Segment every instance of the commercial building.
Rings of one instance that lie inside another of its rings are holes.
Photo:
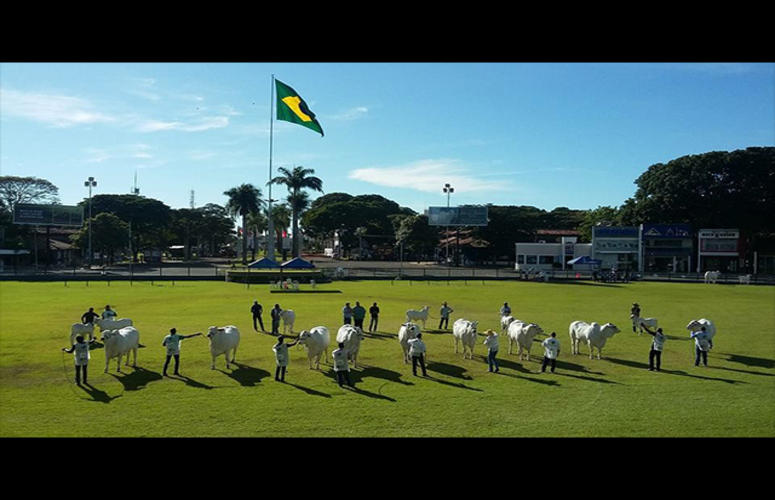
[[[642,224],[640,228],[642,245],[642,258],[640,262],[639,272],[692,272],[693,237],[690,224]]]
[[[620,271],[635,271],[639,269],[641,244],[640,227],[628,227],[594,226],[592,230],[592,259],[601,260],[601,269],[616,269]]]
[[[698,233],[698,247],[697,272],[704,272],[709,270],[734,273],[738,271],[739,267],[740,247],[740,233],[738,229],[700,229]]]
[[[561,243],[515,243],[516,262],[515,267],[516,271],[532,270],[539,271],[562,270],[568,269],[566,262],[574,258],[584,256],[590,256],[592,244],[579,244],[576,237],[562,237]],[[589,265],[577,265],[573,270],[589,270]]]

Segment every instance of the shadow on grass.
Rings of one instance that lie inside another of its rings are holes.
[[[696,375],[692,374],[679,370],[668,370],[662,369],[661,372],[662,372],[674,375],[686,376],[691,378],[695,378],[703,380],[715,381],[724,382],[730,384],[745,384],[746,382],[736,380],[720,378],[708,377],[700,375]],[[704,369],[714,369],[712,368],[701,368]]]
[[[354,384],[359,382],[364,378],[370,377],[379,378],[392,382],[404,385],[413,385],[413,383],[401,380],[403,374],[398,372],[377,367],[365,365],[360,365],[360,371],[350,371],[350,377]]]
[[[98,402],[107,404],[113,400],[119,398],[124,394],[120,394],[116,396],[112,396],[108,395],[105,391],[100,390],[88,383],[84,383],[79,387],[83,390],[92,398],[90,401]]]
[[[427,361],[426,366],[427,370],[437,372],[452,377],[468,380],[472,380],[472,377],[463,373],[468,370],[460,366],[434,361]]]
[[[764,358],[753,357],[734,354],[725,354],[728,356],[728,361],[739,363],[743,364],[749,367],[757,367],[770,369],[775,368],[775,360]],[[724,354],[726,353],[718,353],[720,354]]]
[[[762,376],[771,377],[775,376],[775,374],[765,373],[746,370],[737,369],[724,367],[719,367],[713,366],[712,369],[723,370],[739,373]]]
[[[328,398],[333,397],[329,394],[325,393],[309,388],[294,384],[286,381],[285,383],[288,385],[298,389],[310,395],[318,396]]]
[[[444,385],[479,392],[483,392],[482,389],[475,388],[467,386],[461,383],[450,382],[428,375],[423,377],[421,377]],[[469,376],[468,379],[472,379]]]
[[[218,370],[236,381],[241,385],[247,387],[252,387],[260,383],[262,379],[271,375],[268,371],[251,367],[251,366],[236,362],[230,363],[236,365],[238,368],[229,372]]]
[[[134,391],[143,388],[152,381],[160,380],[164,377],[160,373],[147,370],[141,367],[136,367],[131,374],[126,374],[120,377],[118,375],[111,373],[112,376],[124,386],[124,390],[129,391]]]
[[[178,374],[180,375],[169,375],[168,378],[179,380],[183,381],[186,385],[191,387],[210,390],[215,388],[214,386],[210,386],[192,379],[186,376]]]
[[[623,285],[600,282],[595,282],[576,280],[550,280],[550,284],[554,284],[584,286],[602,287],[606,287],[621,288]]]
[[[372,339],[383,340],[388,339],[397,340],[397,334],[391,334],[376,332],[370,332],[364,331],[364,337],[368,339]]]
[[[386,400],[392,402],[396,402],[396,400],[390,397],[381,394],[368,391],[356,387],[357,383],[361,382],[362,377],[357,372],[350,370],[350,379],[352,383],[352,386],[342,386],[343,389],[346,389],[361,395],[376,399]],[[324,374],[338,383],[336,372],[332,369]]]

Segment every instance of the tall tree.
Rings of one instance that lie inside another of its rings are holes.
[[[233,217],[238,215],[242,217],[243,238],[242,239],[242,260],[243,264],[247,265],[247,234],[245,230],[247,226],[246,221],[248,214],[259,211],[264,202],[261,198],[261,190],[250,184],[244,184],[230,189],[223,193],[229,198],[227,203],[226,208]]]
[[[286,233],[290,225],[291,217],[291,211],[287,204],[279,204],[272,207],[272,219],[275,230],[276,244],[277,249],[282,250],[282,234],[284,230]],[[267,256],[273,259],[274,261],[274,256]]]
[[[265,214],[261,211],[251,212],[247,218],[247,229],[248,235],[252,235],[253,238],[251,251],[251,260],[255,260],[255,256],[257,248],[257,239],[258,235],[266,230],[268,226],[268,220]]]
[[[299,193],[305,189],[311,189],[322,193],[322,179],[310,175],[315,173],[314,169],[306,168],[302,166],[298,166],[290,170],[283,167],[277,169],[283,174],[274,178],[269,183],[285,185],[288,189],[290,195],[294,200],[298,199]],[[299,251],[299,244],[301,240],[298,236],[298,222],[299,212],[291,205],[292,215],[293,238],[292,249],[292,253],[293,257],[298,257]]]
[[[12,212],[17,203],[34,203],[43,204],[58,203],[58,188],[48,180],[34,177],[0,176],[0,207]]]
[[[299,216],[306,211],[310,205],[309,196],[307,192],[299,191],[297,193],[291,194],[286,198],[292,214],[293,247],[294,248],[295,256],[299,256],[301,252],[301,246],[302,240],[299,229]]]
[[[92,240],[93,248],[100,252],[103,265],[104,263],[112,264],[115,257],[115,252],[129,247],[129,225],[111,213],[104,212],[97,215],[91,219],[87,219],[85,226],[76,234],[71,236],[71,240],[80,248],[84,248],[88,243],[88,235],[90,225],[92,232]]]

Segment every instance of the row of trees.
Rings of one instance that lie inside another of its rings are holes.
[[[727,152],[715,152],[681,157],[664,164],[651,165],[636,181],[637,191],[619,207],[601,206],[591,210],[574,210],[562,207],[549,211],[529,206],[489,206],[489,224],[466,232],[485,247],[483,254],[492,259],[513,256],[514,241],[536,241],[537,229],[577,229],[583,241],[589,241],[592,227],[598,224],[633,225],[650,222],[667,223],[689,223],[695,228],[739,228],[749,248],[774,245],[775,225],[771,214],[775,212],[775,147],[756,148]],[[396,246],[402,245],[409,258],[430,258],[439,245],[440,229],[428,225],[427,217],[376,194],[355,196],[345,193],[327,193],[310,202],[307,190],[322,192],[323,183],[310,168],[295,167],[291,169],[280,168],[272,183],[285,186],[288,191],[285,203],[272,205],[272,215],[279,249],[282,244],[281,235],[290,225],[293,233],[293,256],[299,255],[301,227],[316,250],[334,246],[335,239],[346,254],[388,259],[397,258]],[[160,201],[134,195],[97,195],[93,197],[93,247],[109,256],[119,248],[109,246],[131,230],[134,255],[142,248],[164,248],[171,244],[184,244],[189,258],[192,246],[198,248],[200,255],[216,255],[220,248],[234,241],[233,217],[240,217],[244,234],[259,234],[267,230],[266,204],[260,189],[250,184],[244,184],[224,192],[227,199],[225,206],[211,204],[195,209],[171,209]],[[0,177],[0,224],[5,228],[6,241],[24,230],[10,227],[10,212],[17,202],[57,202],[57,188],[44,180],[32,178]],[[247,260],[247,238],[242,237],[243,263]],[[75,237],[78,245],[84,247],[85,230]]]

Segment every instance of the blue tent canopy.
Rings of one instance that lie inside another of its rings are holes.
[[[265,257],[256,261],[255,261],[248,265],[249,268],[258,268],[262,269],[275,268],[279,268],[280,266],[278,263],[271,259]]]
[[[571,265],[578,264],[584,264],[595,265],[599,266],[603,261],[597,259],[593,259],[588,256],[581,256],[568,261],[566,263]]]
[[[309,262],[302,259],[298,257],[286,262],[281,265],[282,268],[291,269],[308,269],[316,267]]]

